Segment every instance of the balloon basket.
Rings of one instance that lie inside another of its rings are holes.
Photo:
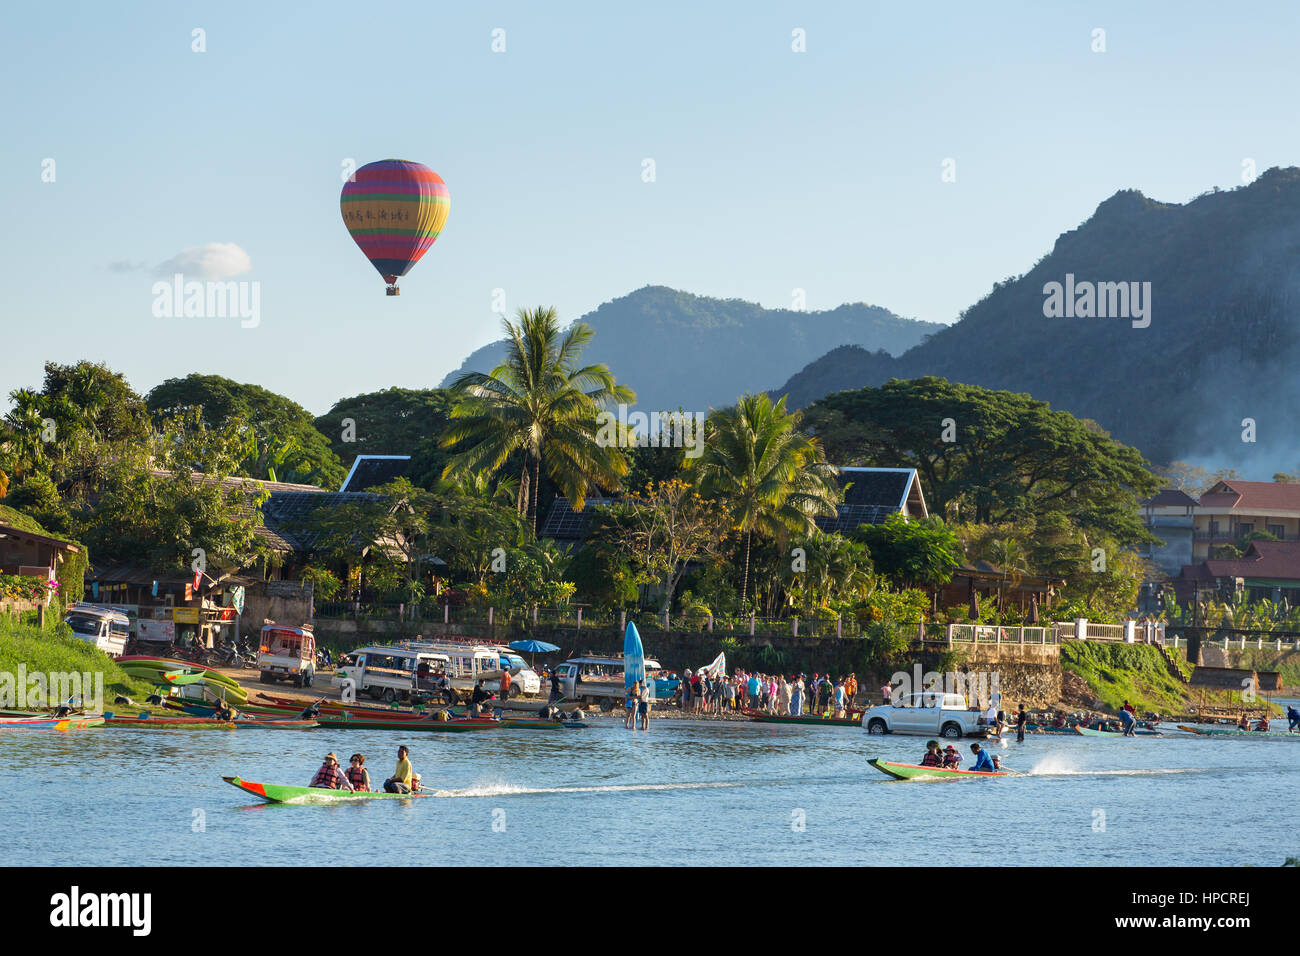
[[[386,287],[386,295],[391,296],[396,296],[400,295],[400,288],[396,286],[391,285]]]

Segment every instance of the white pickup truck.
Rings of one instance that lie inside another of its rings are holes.
[[[906,695],[890,703],[871,707],[862,715],[862,726],[868,734],[895,733],[909,735],[955,738],[966,736],[985,736],[988,729],[981,721],[982,713],[970,709],[963,695],[934,692],[916,694]]]

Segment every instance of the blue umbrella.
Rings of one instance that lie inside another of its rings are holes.
[[[528,639],[512,642],[507,646],[512,649],[528,653],[548,653],[560,650],[559,646],[540,641]]]
[[[625,691],[630,691],[634,683],[640,683],[645,687],[646,680],[644,650],[639,633],[634,623],[629,622],[625,632],[624,653]]]

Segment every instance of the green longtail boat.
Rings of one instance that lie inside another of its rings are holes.
[[[1217,728],[1197,727],[1186,725],[1178,725],[1178,729],[1200,736],[1223,737],[1232,737],[1300,740],[1300,734],[1286,731],[1248,731],[1237,728]]]
[[[812,726],[861,726],[861,714],[847,718],[830,718],[812,715],[804,716],[774,715],[749,710],[742,712],[755,722]]]
[[[224,781],[269,803],[276,804],[294,804],[333,803],[379,799],[408,799],[433,796],[432,792],[400,794],[377,791],[357,792],[353,791],[297,786],[266,784],[244,780],[236,776],[222,776]]]
[[[991,771],[954,770],[898,763],[884,761],[878,758],[871,758],[868,762],[879,771],[897,780],[928,779],[950,779],[999,777],[1011,775],[1009,770]]]
[[[459,732],[487,730],[502,726],[501,720],[480,718],[443,721],[425,720],[408,720],[353,719],[322,716],[316,720],[321,728],[350,729],[395,730],[417,732],[423,731],[438,732]]]

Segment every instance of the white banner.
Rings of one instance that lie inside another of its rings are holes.
[[[720,653],[712,662],[698,669],[697,673],[711,677],[716,676],[726,676],[726,664],[725,653]]]

